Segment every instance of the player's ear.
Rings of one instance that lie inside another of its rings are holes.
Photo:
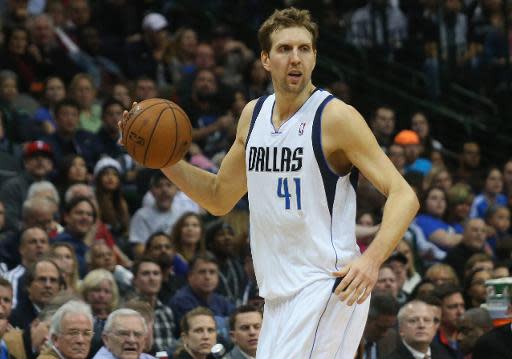
[[[263,66],[266,71],[270,71],[270,64],[269,53],[265,51],[261,51],[260,58]]]

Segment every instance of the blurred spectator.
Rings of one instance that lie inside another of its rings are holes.
[[[226,24],[219,24],[212,29],[212,44],[216,57],[216,61],[221,70],[218,73],[221,83],[231,88],[240,88],[243,82],[243,75],[254,59],[254,52],[246,46],[243,42],[236,40],[232,31]]]
[[[403,146],[394,143],[389,146],[387,150],[387,154],[389,158],[394,165],[397,170],[403,175],[405,174],[405,167],[406,163],[405,150]]]
[[[125,359],[129,358],[136,359],[148,359],[147,355],[142,356],[148,331],[148,327],[143,316],[135,310],[123,308],[115,310],[109,315],[105,324],[102,338],[103,340],[103,345],[99,351],[94,355],[93,359]]]
[[[495,327],[478,338],[473,348],[472,359],[488,359],[493,358],[508,359],[512,358],[511,346],[512,340],[512,328],[509,322],[507,324]],[[506,314],[510,315],[511,309],[511,305],[509,302],[508,313]]]
[[[134,91],[134,101],[140,102],[147,99],[158,97],[158,91],[156,83],[154,79],[143,75],[139,77],[135,80]],[[127,107],[130,108],[131,104]]]
[[[57,103],[65,98],[66,94],[66,90],[65,85],[61,78],[57,76],[51,76],[46,78],[43,84],[43,98],[42,105],[36,112],[33,118],[36,123],[40,125],[44,134],[49,135],[55,132],[56,124],[54,114],[55,107]]]
[[[34,138],[38,135],[37,131],[32,124],[29,114],[21,109],[19,109],[14,105],[14,101],[18,96],[18,75],[10,70],[0,70],[0,111],[3,121],[5,134],[7,139],[15,143],[25,142]]]
[[[177,191],[177,187],[161,172],[155,172],[150,181],[150,190],[156,200],[154,206],[140,208],[133,216],[130,223],[129,241],[133,246],[133,252],[135,257],[139,256],[143,253],[145,244],[151,234],[158,231],[169,232],[181,215],[172,209],[174,197]]]
[[[460,354],[459,345],[457,341],[457,334],[458,323],[465,310],[465,303],[461,289],[452,285],[442,285],[435,289],[434,295],[441,300],[441,306],[442,310],[441,323],[435,340],[447,349],[453,357],[457,358]]]
[[[402,254],[406,257],[407,261],[406,268],[406,280],[402,286],[402,290],[408,295],[410,295],[415,286],[421,281],[421,277],[416,269],[415,264],[415,255],[411,246],[412,245],[403,238],[396,247],[396,251]]]
[[[505,163],[503,167],[504,192],[509,196],[510,199],[512,196],[512,158],[509,158]]]
[[[54,152],[50,145],[41,141],[33,141],[24,146],[23,154],[25,170],[16,176],[4,182],[0,188],[0,199],[4,204],[6,212],[6,227],[13,229],[19,229],[22,212],[22,205],[26,197],[29,187],[32,183],[46,179],[53,169],[53,160]]]
[[[383,149],[387,149],[393,142],[393,136],[395,131],[396,119],[396,115],[394,109],[388,106],[384,105],[377,108],[372,115],[369,122],[370,127],[378,142]]]
[[[96,101],[96,94],[97,90],[92,78],[90,75],[83,73],[79,73],[73,77],[69,87],[70,96],[78,103],[80,109],[79,128],[86,130],[93,133],[97,133],[101,125],[101,106]]]
[[[109,271],[113,275],[120,293],[123,296],[132,290],[132,282],[133,276],[132,272],[120,265],[116,264],[116,258],[114,253],[110,247],[101,241],[97,241],[90,246],[88,265],[89,272],[98,269],[103,269]]]
[[[424,188],[427,189],[431,187],[439,187],[443,189],[448,194],[449,191],[453,184],[452,176],[450,172],[447,168],[443,167],[439,167],[433,166],[431,171],[427,175],[424,179]],[[448,197],[448,206],[450,203]]]
[[[373,291],[378,294],[382,294],[385,293],[390,294],[396,299],[398,299],[399,288],[398,288],[396,276],[393,270],[388,264],[384,264],[379,270],[379,275]]]
[[[93,320],[90,307],[81,301],[72,300],[66,303],[56,311],[52,318],[49,332],[51,339],[51,346],[39,355],[37,359],[54,359],[58,358],[65,359],[86,359],[90,349],[91,340],[93,335]]]
[[[74,294],[78,293],[79,285],[80,285],[78,269],[78,261],[73,247],[69,243],[59,242],[52,244],[50,252],[50,257],[58,266],[66,285],[66,289],[70,294]]]
[[[474,199],[474,195],[470,186],[464,183],[455,183],[447,192],[448,207],[447,218],[447,222],[456,229],[457,232],[461,232],[464,224],[469,217],[470,210]]]
[[[474,218],[476,217],[485,218],[488,208],[494,205],[506,206],[508,203],[507,197],[502,193],[504,185],[502,173],[499,168],[492,166],[485,173],[482,193],[476,196],[473,202],[470,213],[470,217]]]
[[[394,138],[394,143],[403,146],[404,150],[405,158],[406,162],[405,173],[414,171],[422,173],[425,177],[432,169],[432,165],[431,161],[427,159],[420,156],[422,152],[422,146],[419,137],[417,133],[411,130],[401,130]]]
[[[22,156],[22,147],[20,144],[16,143],[8,137],[6,131],[7,131],[4,114],[0,110],[0,174],[1,172],[0,180],[0,184],[6,179],[12,176],[16,175],[16,173],[20,171],[20,164]]]
[[[463,145],[462,151],[459,155],[459,164],[458,168],[454,174],[454,182],[464,182],[470,185],[474,192],[480,192],[482,185],[481,177],[482,179],[481,158],[480,147],[478,143],[471,141],[466,141]]]
[[[394,50],[402,48],[407,37],[407,19],[402,12],[399,7],[391,5],[388,0],[369,0],[366,5],[356,10],[353,14],[350,20],[350,29],[347,35],[347,41],[356,46],[366,48],[382,49],[382,53],[386,56],[392,56]]]
[[[121,191],[121,167],[117,161],[109,157],[104,157],[96,163],[94,170],[95,193],[102,222],[106,224],[114,237],[120,242],[122,238],[126,238],[128,234],[130,219],[127,203]]]
[[[458,325],[458,334],[457,338],[461,352],[464,354],[465,358],[472,354],[476,341],[483,335],[493,328],[492,320],[487,310],[483,308],[473,308],[465,312],[460,318]]]
[[[109,271],[102,269],[97,269],[89,272],[84,279],[80,288],[80,293],[84,301],[90,305],[94,320],[93,324],[94,330],[94,335],[91,344],[91,349],[89,353],[89,357],[93,357],[102,345],[102,335],[106,320],[109,314],[117,308],[119,300],[119,296],[118,289],[113,276]]]
[[[385,262],[387,266],[391,268],[395,275],[397,292],[397,298],[400,304],[404,304],[407,300],[407,293],[403,290],[403,286],[407,278],[407,264],[408,260],[407,257],[400,252],[394,251],[388,258]]]
[[[83,184],[87,183],[89,179],[89,175],[86,162],[83,156],[76,154],[70,154],[63,157],[60,163],[57,178],[57,183],[59,188],[59,192],[62,198],[63,198],[66,192],[72,185],[77,184]]]
[[[485,284],[486,280],[492,279],[492,271],[484,270],[477,268],[470,272],[464,281],[464,289],[466,308],[477,308],[486,302],[487,296],[487,290]]]
[[[487,211],[485,218],[487,226],[486,228],[487,232],[487,243],[490,247],[494,253],[496,249],[497,243],[500,242],[509,237],[509,234],[511,217],[510,208],[503,206],[491,206]]]
[[[162,270],[162,285],[158,295],[159,300],[163,303],[168,303],[171,298],[176,292],[180,288],[184,286],[185,282],[184,278],[188,270],[188,266],[186,262],[181,256],[176,253],[176,249],[174,243],[169,235],[163,232],[155,232],[149,237],[145,247],[144,256],[155,260],[160,266]]]
[[[397,315],[400,307],[396,299],[391,294],[374,294],[371,298],[368,316],[361,343],[358,351],[360,354],[358,358],[363,359],[382,358],[394,351],[396,347],[398,336],[396,329],[397,319]]]
[[[147,14],[143,19],[142,24],[143,35],[141,40],[135,42],[127,43],[125,50],[124,66],[127,76],[134,77],[147,76],[156,80],[157,88],[162,88],[172,83],[172,76],[167,65],[168,58],[168,54],[171,49],[171,42],[168,27],[168,22],[164,16],[155,12]]]
[[[174,348],[176,344],[173,335],[175,333],[176,325],[175,316],[172,310],[158,299],[158,293],[160,292],[162,281],[162,270],[158,263],[152,259],[148,258],[142,258],[134,263],[132,270],[133,274],[133,286],[135,291],[141,300],[147,301],[152,307],[155,316],[153,330],[155,346],[158,351],[165,350],[169,348]]]
[[[78,38],[78,34],[81,29],[90,23],[92,19],[91,14],[92,16],[91,8],[88,0],[75,0],[71,2],[67,5],[68,20],[64,29],[70,36],[70,37],[76,41]]]
[[[229,111],[232,101],[231,94],[226,89],[221,89],[217,79],[213,71],[205,69],[198,71],[192,85],[191,96],[188,102],[183,103],[183,107],[185,111],[189,116],[193,127],[192,134],[193,141],[198,143],[207,157],[211,158],[216,154],[226,150],[230,144],[227,143],[226,134],[231,133],[231,129],[234,125],[234,120],[232,115]]]
[[[329,85],[331,93],[341,100],[347,104],[352,104],[352,90],[350,86],[346,81],[343,80],[339,80]]]
[[[97,140],[98,152],[102,155],[107,155],[115,159],[119,158],[126,152],[121,144],[119,144],[120,134],[118,126],[118,122],[122,120],[123,111],[127,108],[119,101],[113,98],[105,101],[102,107],[102,124],[97,134]]]
[[[180,336],[183,346],[178,349],[173,357],[176,359],[198,359],[202,358],[207,359],[213,359],[213,355],[210,354],[212,347],[217,341],[217,328],[213,313],[208,309],[204,307],[198,307],[186,313],[181,322],[181,332]]]
[[[21,263],[17,266],[3,275],[12,285],[12,308],[16,307],[19,300],[27,295],[24,275],[28,269],[49,252],[49,245],[48,236],[44,230],[39,227],[28,227],[21,232],[19,246],[19,251],[21,258]]]
[[[97,216],[97,211],[92,201],[85,197],[76,197],[65,204],[65,207],[63,219],[66,224],[64,232],[55,237],[54,241],[69,243],[74,248],[78,261],[80,278],[83,278],[87,274],[86,253],[88,252],[90,243],[86,243],[86,235],[90,232],[91,228],[95,225]]]
[[[20,1],[16,0],[5,0],[5,7],[2,12],[3,17],[2,21],[3,25],[7,28],[12,28],[16,26],[24,27],[27,21],[29,15],[27,6],[28,2],[27,0]]]
[[[32,41],[39,51],[44,62],[48,67],[48,72],[63,78],[67,82],[71,80],[72,76],[76,74],[79,70],[77,66],[70,59],[65,48],[61,46],[57,35],[59,28],[54,26],[52,18],[48,15],[43,13],[44,14],[33,16],[35,17],[29,19],[27,26],[30,32]]]
[[[433,341],[435,334],[435,327],[433,312],[429,305],[422,301],[414,300],[403,306],[398,313],[399,332],[401,338],[395,351],[384,358],[389,359],[422,358],[443,359],[451,358],[441,349]]]
[[[255,358],[259,335],[262,323],[262,313],[255,306],[242,306],[237,308],[230,318],[230,336],[235,346],[227,355],[226,359],[245,359],[247,356]]]
[[[50,144],[54,154],[57,165],[60,165],[65,155],[73,154],[80,154],[86,161],[88,168],[93,168],[97,157],[97,149],[94,148],[95,136],[89,132],[78,128],[79,122],[80,107],[74,100],[68,99],[64,99],[57,104],[55,108],[56,132],[43,138]]]
[[[219,268],[214,256],[207,252],[206,254],[197,256],[192,259],[187,277],[188,285],[179,290],[171,300],[169,304],[173,311],[176,321],[180,321],[183,316],[189,311],[197,307],[203,306],[209,308],[215,315],[220,328],[227,327],[225,321],[235,308],[234,304],[226,298],[220,295],[216,292],[219,282]]]
[[[464,265],[471,256],[477,253],[481,253],[484,249],[484,246],[486,242],[486,229],[485,222],[481,219],[475,218],[466,222],[461,242],[456,246],[447,251],[447,254],[443,261],[454,269],[458,277],[462,282],[464,275]]]
[[[510,269],[511,267],[510,262],[504,261],[498,261],[496,263],[492,274],[493,278],[505,278],[510,276]]]
[[[494,263],[493,259],[490,255],[486,253],[481,252],[472,255],[465,264],[464,269],[464,278],[468,277],[470,273],[476,270],[484,270],[492,273],[494,269]]]
[[[418,134],[422,147],[422,156],[429,158],[432,150],[443,151],[443,145],[437,140],[432,137],[431,131],[431,127],[428,119],[425,113],[421,112],[417,112],[412,115],[411,120],[410,126],[412,130]]]
[[[412,292],[410,298],[413,299],[419,299],[431,296],[435,289],[436,288],[434,284],[431,280],[427,278],[423,278],[416,286]]]
[[[273,92],[272,89],[272,85],[269,73],[265,70],[262,63],[260,58],[253,60],[251,65],[247,67],[246,72],[245,79],[245,95],[247,99],[255,99],[261,96],[265,95],[269,95]]]
[[[36,317],[40,310],[44,308],[57,294],[60,290],[65,288],[65,284],[58,267],[53,261],[46,259],[41,259],[36,262],[27,270],[25,282],[27,288],[28,296],[22,298],[10,316],[9,321],[14,327],[24,328],[28,328]]]
[[[237,255],[234,229],[224,221],[221,220],[210,225],[206,234],[206,239],[207,247],[216,257],[219,267],[219,281],[218,293],[226,297],[234,303],[241,297],[245,278],[243,269]]]
[[[203,254],[206,249],[204,227],[201,217],[197,213],[186,212],[176,222],[172,229],[171,237],[176,246],[176,252],[184,258],[189,263],[195,255],[199,254]]]
[[[195,60],[198,44],[198,35],[194,29],[189,27],[183,27],[174,32],[174,54],[169,60],[169,65],[171,69],[172,77],[172,82],[177,85],[183,78],[193,73],[196,69],[195,64]]]
[[[0,52],[0,68],[6,70],[10,70],[14,72],[18,75],[18,82],[19,90],[24,93],[29,92],[38,96],[42,91],[42,80],[49,74],[47,66],[45,65],[37,47],[34,45],[30,44],[28,30],[24,27],[14,27],[7,33],[5,50]]]
[[[416,217],[415,222],[422,230],[426,238],[437,246],[443,253],[435,259],[441,260],[443,259],[447,250],[454,247],[460,243],[462,236],[460,233],[456,233],[454,228],[444,221],[444,217],[446,214],[447,204],[445,191],[443,189],[436,187],[432,187],[425,192],[422,204],[421,214]]]
[[[430,280],[436,287],[444,285],[459,286],[460,281],[459,281],[457,276],[453,268],[446,264],[440,263],[436,263],[429,267],[425,273],[425,278]]]
[[[264,303],[264,299],[259,296],[259,290],[256,279],[250,246],[247,242],[245,248],[243,251],[243,259],[244,271],[246,279],[246,283],[242,293],[241,302],[242,305],[250,304],[262,308]]]
[[[119,83],[114,84],[112,88],[112,97],[121,103],[124,109],[129,109],[132,104],[131,100],[130,91],[127,84],[126,84],[122,82],[117,82]],[[102,116],[104,114],[105,110],[105,108],[104,108],[102,112]],[[104,106],[105,107],[105,103]]]

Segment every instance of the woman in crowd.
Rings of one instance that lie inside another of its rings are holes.
[[[61,242],[52,244],[50,253],[52,258],[55,262],[59,268],[63,276],[66,283],[66,289],[72,293],[77,293],[80,281],[79,280],[78,263],[74,248],[68,243]]]
[[[482,193],[476,196],[471,207],[470,216],[472,218],[478,217],[484,219],[488,208],[495,205],[507,206],[508,202],[507,196],[502,193],[504,186],[503,176],[501,171],[497,166],[492,166],[484,174],[485,181]]]
[[[69,154],[64,157],[60,164],[57,178],[58,188],[60,195],[63,199],[68,188],[75,184],[84,184],[88,182],[90,175],[88,172],[87,166],[84,157],[78,154]]]
[[[174,355],[174,359],[212,359],[214,358],[211,352],[212,347],[216,344],[217,341],[216,324],[213,313],[208,309],[203,307],[198,307],[185,314],[181,321],[181,339],[184,347],[178,349]]]
[[[406,280],[402,287],[402,290],[409,295],[410,295],[412,291],[421,280],[421,276],[416,270],[415,264],[416,262],[415,257],[410,244],[406,240],[402,239],[397,246],[396,250],[401,253],[407,258],[406,273]]]
[[[43,83],[43,96],[42,105],[34,114],[33,118],[36,123],[40,124],[42,132],[47,135],[50,135],[55,132],[54,108],[57,103],[66,97],[66,89],[63,80],[57,76],[49,76]]]
[[[441,188],[437,187],[432,187],[426,191],[422,203],[421,213],[416,217],[415,222],[421,229],[427,239],[433,243],[440,249],[444,251],[454,247],[459,244],[462,238],[462,233],[456,233],[455,229],[444,220],[447,208],[447,200],[445,191]]]
[[[510,237],[510,226],[511,216],[510,209],[505,206],[495,205],[497,206],[492,206],[488,209],[486,214],[485,219],[487,226],[487,244],[489,245],[493,252],[495,252],[497,244]]]
[[[477,268],[471,272],[465,279],[464,284],[465,303],[467,309],[475,308],[479,308],[481,304],[485,303],[487,294],[485,283],[485,281],[492,278],[492,272],[490,271],[479,269]]]
[[[108,227],[113,236],[118,240],[127,236],[130,219],[130,216],[127,203],[121,191],[121,166],[117,161],[109,157],[105,157],[96,163],[94,170],[95,193],[99,209],[100,218]]]
[[[471,187],[467,184],[463,183],[457,183],[448,190],[447,195],[448,202],[447,221],[456,231],[458,233],[462,233],[464,224],[469,218],[470,210],[474,197]]]
[[[96,89],[90,75],[84,73],[80,73],[75,75],[70,84],[69,88],[70,96],[80,105],[80,114],[79,127],[85,130],[95,133],[98,131],[102,124],[101,117],[101,106],[96,101]]]
[[[191,212],[187,212],[180,217],[174,226],[171,232],[171,237],[176,246],[176,252],[179,254],[188,262],[197,254],[205,251],[204,228],[202,220],[198,214]]]

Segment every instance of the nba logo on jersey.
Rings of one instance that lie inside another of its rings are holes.
[[[304,132],[304,130],[306,123],[304,122],[302,122],[299,127],[299,131],[298,131],[300,136],[302,136]]]

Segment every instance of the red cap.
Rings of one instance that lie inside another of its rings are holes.
[[[49,156],[47,157],[53,158],[53,153],[50,145],[42,141],[32,141],[34,142],[30,142],[24,147],[23,156],[26,157],[30,157],[36,155],[34,154],[39,154]]]

